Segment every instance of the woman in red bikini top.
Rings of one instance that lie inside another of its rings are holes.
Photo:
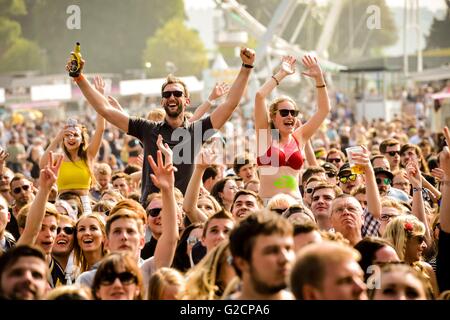
[[[291,98],[284,96],[277,98],[272,102],[267,112],[265,99],[272,91],[285,77],[294,73],[296,60],[293,56],[283,57],[280,70],[263,84],[256,94],[254,112],[258,154],[257,161],[261,181],[259,195],[266,201],[279,192],[290,194],[301,202],[301,195],[298,187],[300,170],[304,161],[303,150],[306,143],[320,126],[327,116],[330,110],[330,104],[322,71],[316,58],[306,54],[301,61],[306,69],[302,74],[314,79],[316,84],[318,108],[314,115],[302,126],[298,121],[297,116],[299,112],[297,105]]]

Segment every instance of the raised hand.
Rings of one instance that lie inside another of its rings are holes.
[[[66,67],[65,68],[67,72],[70,72],[71,68],[71,59],[69,59],[66,64]],[[85,63],[85,60],[81,59],[80,62],[80,70],[79,68],[80,75],[82,71]]]
[[[312,78],[316,80],[320,79],[323,77],[323,73],[318,62],[317,58],[307,54],[302,59],[302,63],[306,69],[306,71],[302,72],[302,74],[308,77]]]
[[[1,168],[4,164],[9,155],[9,153],[1,147],[0,148],[0,166]]]
[[[354,163],[361,166],[365,168],[367,168],[371,166],[370,157],[370,153],[368,149],[363,145],[361,145],[363,152],[356,152],[352,151],[352,159]]]
[[[167,143],[163,143],[163,139],[161,135],[158,135],[157,141],[156,144],[158,148],[162,153],[164,155],[165,161],[165,165],[174,163],[173,162],[173,153]],[[174,171],[177,171],[176,167],[175,169],[174,167]]]
[[[198,155],[197,155],[195,163],[198,168],[204,169],[215,163],[216,160],[218,156],[217,154],[213,154],[211,150],[207,148],[202,148]]]
[[[120,104],[114,97],[110,96],[107,97],[109,103],[110,103],[111,106],[118,110],[123,111],[124,111]]]
[[[63,160],[63,156],[62,155],[58,155],[54,156],[53,152],[50,152],[48,162],[46,166],[40,171],[39,182],[39,186],[40,188],[44,188],[50,190],[55,182],[56,182],[59,170]]]
[[[174,174],[174,170],[175,168],[172,163],[163,164],[162,153],[159,149],[157,152],[157,165],[150,154],[148,157],[148,161],[154,173],[150,175],[153,183],[160,189],[168,189],[174,186],[175,181]]]
[[[240,55],[241,59],[243,63],[249,65],[253,65],[255,58],[255,51],[251,49],[247,48],[241,48]]]
[[[407,176],[408,174],[408,179],[413,187],[416,187],[421,188],[422,186],[422,178],[419,167],[418,161],[409,161],[406,166]]]
[[[434,177],[439,181],[442,181],[444,177],[444,171],[440,168],[434,168],[433,170],[432,168],[431,175]]]
[[[285,73],[286,75],[290,75],[296,72],[295,71],[296,58],[292,56],[285,56],[282,58],[282,62],[280,71]]]
[[[444,173],[445,179],[449,179],[450,177],[450,151],[448,146],[444,147],[444,148],[439,155],[440,170],[441,169],[442,169]],[[444,135],[447,142],[447,146],[450,142],[450,133],[448,127],[444,127],[443,132]]]
[[[97,91],[103,95],[104,95],[105,91],[105,84],[104,79],[100,76],[96,75],[94,78],[94,85]]]
[[[216,83],[214,87],[209,96],[209,100],[211,101],[215,100],[228,93],[230,88],[230,87],[227,83],[223,82],[221,83]]]

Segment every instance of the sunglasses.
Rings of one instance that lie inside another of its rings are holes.
[[[400,151],[390,151],[386,153],[388,154],[392,157],[393,157],[397,154],[400,155]]]
[[[74,233],[75,229],[74,227],[62,227],[64,228],[58,227],[57,230],[57,234],[58,236],[61,232],[62,231],[67,235],[72,235]]]
[[[154,218],[159,216],[160,212],[161,212],[162,208],[152,208],[154,209],[149,209],[147,210],[147,214]]]
[[[355,181],[357,177],[357,174],[350,174],[352,175],[340,177],[339,180],[340,182],[344,184],[348,182],[349,181]]]
[[[22,186],[14,188],[13,191],[16,194],[18,194],[22,191],[20,190],[27,191],[30,189],[30,185],[22,185]]]
[[[178,98],[181,97],[182,97],[183,93],[182,91],[165,91],[162,93],[162,97],[167,99],[171,97],[173,93],[173,96]]]
[[[116,279],[118,278],[122,284],[128,284],[137,283],[137,276],[130,272],[123,272],[121,273],[109,273],[104,275],[101,279],[100,283],[103,285],[109,285],[113,284]]]
[[[326,175],[330,178],[335,178],[336,176],[336,174],[332,172],[327,172]]]
[[[278,110],[281,116],[283,117],[287,117],[289,114],[294,117],[298,116],[299,112],[298,110],[278,109],[280,110]]]
[[[379,185],[383,183],[385,185],[390,185],[392,181],[391,179],[387,178],[379,179],[381,178],[376,178],[376,183]]]
[[[338,163],[342,162],[341,161],[341,159],[339,158],[330,158],[329,157],[328,162],[333,163],[333,162]]]
[[[306,188],[305,192],[306,190],[306,193],[311,194],[314,190],[314,188]]]
[[[281,215],[282,213],[286,211],[286,209],[280,208],[272,208],[271,211],[275,212]]]

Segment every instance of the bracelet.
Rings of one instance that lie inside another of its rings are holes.
[[[423,188],[420,188],[414,187],[412,188],[413,192],[414,194],[414,192],[423,191]]]
[[[86,79],[85,78],[83,74],[81,74],[78,76],[73,78],[74,82],[78,83],[79,82],[82,80]]]
[[[279,83],[279,82],[273,74],[272,77],[275,81],[278,87]]]
[[[211,106],[214,105],[214,102],[209,99],[207,99],[206,102],[208,102]]]
[[[246,68],[251,68],[249,69],[254,68],[254,66],[249,64],[242,63],[242,66]]]
[[[327,86],[324,84],[320,86],[316,86],[316,88],[324,88]]]

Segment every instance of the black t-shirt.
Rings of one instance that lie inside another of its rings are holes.
[[[151,237],[150,241],[147,242],[144,247],[141,251],[141,258],[145,260],[153,256],[158,240],[153,237]]]
[[[440,230],[439,235],[438,246],[438,250],[436,262],[436,272],[437,280],[440,292],[442,292],[446,290],[450,290],[450,234]]]
[[[6,230],[12,234],[16,241],[17,240],[18,240],[20,236],[18,225],[17,221],[13,213],[13,211],[11,207],[9,209],[10,216],[10,220],[7,225],[6,228]]]
[[[130,117],[128,127],[128,134],[136,137],[143,143],[144,149],[144,160],[150,154],[156,162],[157,149],[156,142],[160,133],[165,144],[166,142],[173,152],[173,161],[174,165],[178,170],[175,174],[175,186],[184,194],[194,169],[194,160],[199,151],[202,144],[212,136],[215,132],[209,117],[189,123],[186,119],[181,127],[174,129],[165,121],[159,122],[153,122],[142,118],[134,117]],[[160,191],[157,187],[153,185],[149,175],[152,173],[149,162],[145,161],[142,172],[142,182],[141,203],[144,203],[149,193]]]

